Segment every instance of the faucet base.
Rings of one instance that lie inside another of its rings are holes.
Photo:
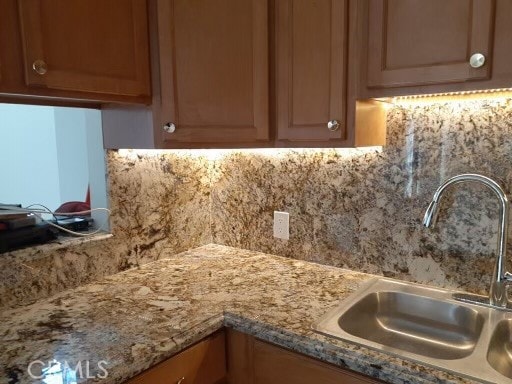
[[[503,311],[512,312],[512,303],[508,301],[506,307],[503,307],[491,304],[489,297],[480,295],[463,293],[455,293],[451,296],[454,300],[472,304],[483,306]]]

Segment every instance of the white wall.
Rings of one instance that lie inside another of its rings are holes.
[[[54,108],[55,122],[55,127],[56,151],[60,184],[60,197],[62,202],[77,201],[85,201],[89,180],[88,154],[87,147],[85,109],[56,107],[58,108]]]
[[[36,203],[44,204],[51,209],[56,209],[61,203],[60,189],[55,132],[54,109],[46,107],[4,104],[0,104],[0,203],[20,203],[26,206]]]
[[[0,203],[19,203],[25,206],[36,203],[42,204],[53,210],[68,201],[85,201],[87,186],[91,186],[91,207],[107,207],[105,152],[103,146],[101,115],[100,110],[54,107],[45,107],[22,105],[0,104]],[[108,221],[104,212],[92,215],[98,225]]]
[[[108,208],[107,191],[107,182],[106,184],[107,175],[104,146],[103,145],[103,138],[101,112],[98,110],[84,110],[86,130],[88,158],[89,166],[89,179],[91,191],[91,207],[96,208]],[[109,230],[108,214],[104,211],[98,211],[92,213],[96,228],[100,227],[104,230]]]

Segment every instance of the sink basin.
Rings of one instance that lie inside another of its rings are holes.
[[[344,300],[338,306],[312,325],[315,332],[413,361],[485,383],[512,383],[512,312],[494,309],[487,306],[457,301],[453,297],[468,296],[459,292],[435,288],[384,278],[374,278]]]
[[[512,379],[512,320],[502,320],[497,325],[491,337],[487,354],[487,361],[493,368],[505,376]]]
[[[352,335],[387,346],[433,358],[452,360],[466,357],[472,353],[481,333],[484,321],[483,316],[473,309],[454,303],[450,303],[421,296],[400,292],[385,291],[371,293],[361,299],[348,309],[338,320],[338,324],[341,329]]]

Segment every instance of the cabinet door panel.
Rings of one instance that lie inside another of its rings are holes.
[[[178,383],[183,377],[182,384],[217,384],[224,381],[226,375],[225,340],[225,332],[220,332],[215,334],[161,363],[151,368],[134,378],[124,383],[127,384],[171,384]]]
[[[24,54],[26,83],[30,86],[43,86],[48,88],[122,95],[149,95],[149,61],[147,15],[146,0],[18,0]],[[32,65],[38,60],[47,64],[47,71],[44,75],[36,72]]]
[[[227,333],[227,354],[229,371],[227,380],[231,384],[309,384],[313,383],[332,384],[376,384],[382,382],[308,357],[262,341],[241,332],[229,329]]]
[[[254,384],[308,384],[312,383],[333,384],[377,384],[378,382],[360,375],[346,371],[312,359],[257,340],[254,343]]]
[[[345,138],[346,94],[347,13],[348,2],[344,0],[282,0],[276,2],[276,28],[277,38],[276,49],[277,71],[277,92],[278,140],[299,141],[326,141]],[[340,128],[332,133],[327,127],[327,122],[334,119],[341,123]]]
[[[369,0],[368,59],[368,87],[412,86],[416,85],[457,82],[490,78],[491,72],[492,41],[494,25],[494,0],[377,0]],[[482,53],[486,58],[486,62],[481,68],[472,68],[469,64],[470,56],[475,53]]]
[[[158,9],[162,107],[162,123],[171,122],[176,126],[176,132],[164,134],[164,141],[171,146],[173,142],[211,143],[264,141],[268,139],[268,0],[158,0]]]

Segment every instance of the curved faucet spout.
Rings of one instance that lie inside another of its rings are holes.
[[[423,221],[423,225],[428,228],[433,227],[435,224],[437,220],[438,208],[438,204],[435,200],[431,201],[425,213],[425,215]]]
[[[433,198],[426,211],[423,221],[423,225],[428,228],[433,227],[436,221],[439,209],[439,203],[445,191],[452,185],[468,182],[474,182],[482,184],[491,189],[499,199],[500,203],[499,228],[497,248],[498,252],[491,284],[489,297],[491,306],[506,307],[508,302],[506,291],[507,284],[512,283],[512,274],[506,273],[506,250],[508,233],[509,202],[505,192],[497,182],[485,176],[477,174],[462,174],[453,177],[445,181],[435,192]]]

